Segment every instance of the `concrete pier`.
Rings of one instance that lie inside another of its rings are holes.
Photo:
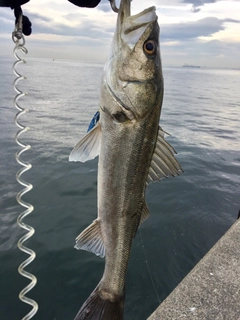
[[[223,320],[240,320],[240,220],[238,220],[214,246],[194,268],[173,291],[160,305],[156,310],[147,320],[176,320],[180,319]]]

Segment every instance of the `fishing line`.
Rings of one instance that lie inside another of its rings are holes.
[[[144,255],[145,259],[145,261],[148,271],[152,284],[153,287],[159,303],[160,305],[161,301],[160,299],[155,285],[154,282],[149,266],[147,258],[144,244],[141,230],[141,226],[139,229],[140,233],[141,241]]]
[[[25,187],[16,195],[17,202],[23,207],[27,209],[21,213],[17,219],[17,222],[20,227],[29,232],[18,240],[18,248],[30,256],[22,263],[20,265],[18,269],[19,274],[32,281],[19,293],[19,300],[32,306],[32,310],[21,320],[29,320],[35,315],[38,309],[38,304],[33,300],[25,296],[36,284],[37,280],[34,275],[24,270],[24,268],[34,260],[36,256],[35,252],[22,244],[31,237],[35,232],[34,228],[24,223],[23,218],[30,214],[35,209],[32,205],[22,200],[22,196],[28,192],[33,188],[31,184],[21,179],[21,175],[33,166],[29,163],[24,161],[20,158],[21,154],[30,149],[30,145],[26,145],[19,140],[20,135],[29,130],[29,128],[19,123],[19,118],[28,111],[19,105],[18,100],[27,94],[23,92],[17,87],[18,82],[26,78],[20,74],[17,70],[18,65],[26,62],[18,55],[18,51],[27,54],[27,50],[25,47],[25,40],[22,31],[22,13],[20,10],[12,37],[15,47],[13,53],[17,61],[13,65],[13,71],[17,78],[14,80],[14,89],[17,93],[17,94],[14,100],[14,104],[18,112],[15,117],[15,123],[18,128],[20,128],[15,137],[16,144],[22,148],[15,154],[16,162],[23,167],[16,173],[16,179],[18,183]]]

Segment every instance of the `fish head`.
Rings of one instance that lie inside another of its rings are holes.
[[[108,104],[108,112],[113,113],[117,103],[122,110],[126,118],[132,120],[137,120],[145,117],[151,112],[152,108],[157,107],[161,109],[163,94],[163,82],[159,42],[159,26],[157,21],[156,8],[151,7],[135,15],[130,15],[130,6],[131,0],[122,0],[118,14],[116,30],[114,36],[110,55],[105,66],[104,78],[105,84],[113,99],[116,103],[115,104]]]

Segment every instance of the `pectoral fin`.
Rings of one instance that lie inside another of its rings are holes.
[[[94,220],[92,224],[83,231],[76,239],[76,243],[75,248],[79,250],[81,249],[84,250],[95,253],[96,255],[101,257],[102,259],[105,255],[105,249],[102,237],[101,229],[100,224],[98,220]]]
[[[157,180],[159,180],[164,177],[173,176],[179,175],[179,171],[183,171],[180,164],[179,163],[176,159],[174,155],[176,152],[172,146],[164,140],[164,132],[159,126],[159,131],[156,145],[149,170],[148,178],[147,180],[147,184],[148,184]]]
[[[69,161],[76,161],[85,162],[94,158],[99,155],[101,142],[101,128],[100,123],[97,123],[95,127],[90,131],[87,134],[82,140],[79,141],[70,154],[69,159]]]

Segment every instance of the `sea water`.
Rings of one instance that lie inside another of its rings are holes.
[[[151,214],[149,219],[142,224],[133,244],[126,282],[125,320],[145,320],[177,285],[229,228],[236,220],[240,205],[240,120],[240,70],[193,69],[189,68],[164,68],[165,92],[161,118],[161,127],[170,134],[166,139],[178,152],[177,158],[185,171],[179,177],[166,179],[150,185],[146,193],[147,203]],[[21,177],[33,185],[33,190],[24,196],[24,200],[31,203],[35,209],[24,221],[34,227],[37,233],[25,244],[36,252],[36,259],[26,268],[38,278],[37,286],[26,295],[38,301],[39,310],[33,319],[60,320],[73,319],[82,304],[99,282],[104,268],[104,260],[90,253],[74,249],[75,237],[97,217],[97,159],[84,163],[70,163],[67,158],[73,147],[84,135],[92,117],[98,109],[101,73],[104,65],[60,60],[27,59],[27,64],[22,64],[17,69],[28,78],[17,85],[29,94],[18,101],[21,106],[30,111],[19,120],[25,125],[31,127],[29,131],[21,136],[20,140],[31,145],[32,149],[22,154],[22,159],[31,163],[33,167]],[[13,102],[14,98],[12,64],[15,60],[1,58],[0,63],[0,289],[0,320],[20,319],[30,311],[30,307],[18,300],[18,294],[30,281],[18,275],[17,268],[28,256],[17,249],[17,242],[24,233],[16,223],[17,216],[23,211],[15,200],[16,193],[22,189],[16,182],[15,176],[20,167],[15,160],[15,153],[19,148],[13,139],[18,130],[14,123],[16,111]]]

